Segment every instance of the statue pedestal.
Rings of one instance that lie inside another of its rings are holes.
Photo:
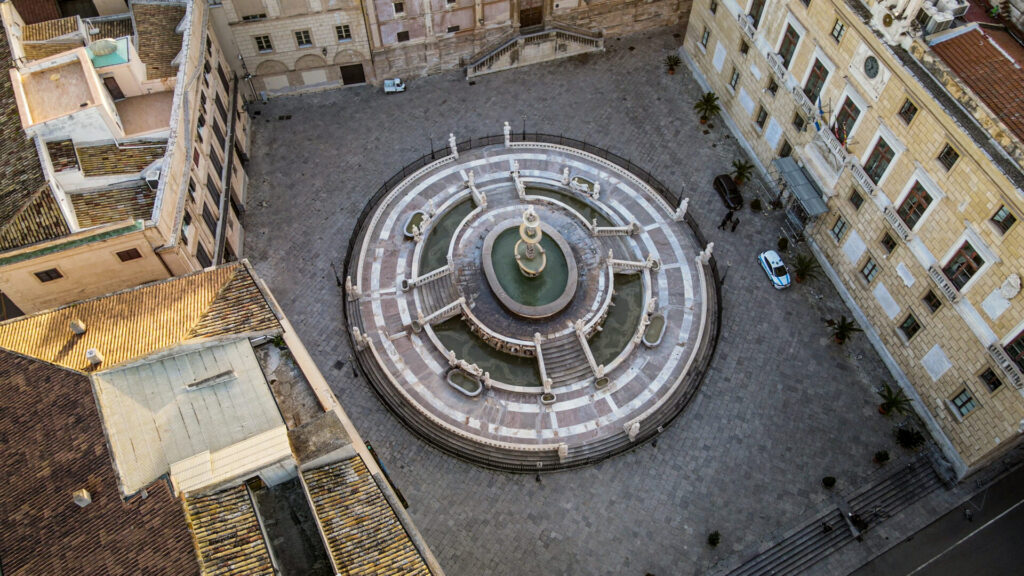
[[[533,278],[539,276],[546,266],[546,255],[544,249],[540,245],[534,244],[532,248],[534,253],[532,259],[528,254],[530,247],[525,241],[519,240],[515,246],[515,256],[519,269],[525,276]]]

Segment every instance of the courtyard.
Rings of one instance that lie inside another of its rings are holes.
[[[704,574],[736,564],[830,506],[833,495],[821,487],[822,476],[836,476],[839,492],[857,489],[879,473],[871,455],[889,449],[897,466],[910,455],[895,445],[891,432],[895,421],[878,415],[875,388],[890,377],[862,334],[840,347],[832,342],[824,321],[850,313],[824,278],[774,291],[754,257],[775,246],[784,219],[780,212],[740,211],[735,233],[715,228],[726,211],[710,182],[745,154],[720,119],[712,122],[706,135],[691,107],[702,91],[685,68],[668,76],[661,61],[682,42],[676,29],[606,40],[607,52],[477,78],[471,86],[458,71],[408,81],[408,93],[387,96],[371,86],[273,100],[255,108],[245,253],[268,284],[363,437],[371,443],[410,505],[409,512],[447,574]],[[517,131],[541,132],[581,139],[629,159],[690,200],[689,211],[714,247],[722,288],[721,331],[717,349],[699,391],[680,416],[653,441],[590,467],[540,476],[494,472],[457,460],[420,441],[388,411],[356,368],[342,313],[344,255],[365,201],[392,175],[426,152],[444,147],[450,131],[459,139],[499,134],[505,120]],[[705,541],[713,529],[722,533],[721,545],[711,549]]]

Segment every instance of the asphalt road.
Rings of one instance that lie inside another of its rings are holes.
[[[1004,477],[957,508],[856,571],[850,576],[1015,576],[1024,574],[1024,466]]]

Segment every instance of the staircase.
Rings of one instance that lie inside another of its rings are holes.
[[[584,380],[593,376],[590,366],[575,332],[571,332],[556,339],[542,343],[543,357],[546,371],[554,386],[569,384]]]
[[[497,44],[494,48],[471,60],[466,69],[467,80],[486,74],[590,52],[599,52],[604,50],[604,39],[601,32],[575,30],[563,25],[553,25],[539,31],[528,33],[520,33]]]
[[[428,316],[438,310],[447,306],[459,298],[451,273],[445,275],[431,280],[414,288],[419,292],[422,305],[421,310],[424,317]]]

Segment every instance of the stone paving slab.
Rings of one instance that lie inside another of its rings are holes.
[[[449,575],[455,576],[541,574],[700,574],[751,555],[828,504],[819,478],[834,474],[842,485],[857,486],[873,469],[871,454],[885,447],[898,462],[907,456],[890,439],[891,421],[877,415],[872,388],[887,378],[883,364],[859,335],[843,348],[830,343],[823,320],[847,312],[830,286],[818,281],[775,292],[754,260],[757,252],[775,246],[783,217],[742,211],[736,233],[715,230],[725,210],[709,183],[743,154],[722,124],[703,134],[691,107],[701,91],[687,74],[665,75],[661,61],[682,42],[671,29],[638,36],[607,39],[607,52],[483,77],[471,86],[456,72],[410,81],[408,93],[386,96],[369,86],[277,100],[256,110],[245,252],[272,290],[363,436],[371,441],[409,502],[413,519]],[[525,114],[527,129],[580,138],[628,158],[691,198],[690,209],[712,242],[725,281],[721,340],[706,381],[684,415],[652,443],[589,468],[535,478],[487,471],[454,459],[420,442],[385,409],[362,377],[354,377],[348,340],[344,334],[338,280],[348,239],[365,200],[391,175],[454,132],[459,138],[499,133],[502,120],[520,131]],[[723,543],[713,550],[705,544],[707,532],[718,529]]]

